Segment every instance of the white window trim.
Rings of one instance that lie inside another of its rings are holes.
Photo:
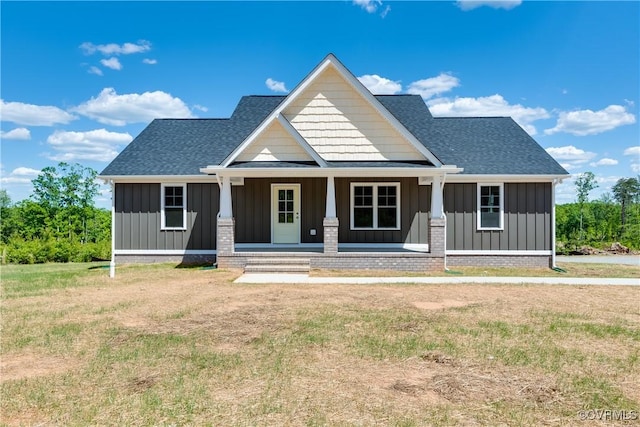
[[[482,231],[500,231],[504,230],[504,184],[500,182],[501,183],[491,182],[484,182],[482,183],[477,183],[477,203],[476,208],[477,226],[477,230]],[[499,227],[482,227],[481,220],[481,188],[487,186],[495,186],[499,187],[499,207],[500,211],[499,220]]]
[[[399,182],[350,182],[350,230],[401,230],[401,212],[400,207],[401,203],[400,184]],[[373,221],[374,227],[369,228],[357,227],[354,226],[354,190],[356,186],[370,186],[374,187],[373,200]],[[396,187],[396,219],[397,227],[389,227],[383,228],[374,226],[378,223],[378,187],[392,186]]]
[[[171,183],[167,182],[161,184],[161,230],[187,230],[187,183]],[[183,227],[166,227],[165,204],[165,187],[183,187]]]

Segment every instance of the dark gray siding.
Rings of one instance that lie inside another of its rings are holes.
[[[300,214],[301,224],[301,243],[323,243],[323,220],[325,211],[326,195],[326,178],[246,178],[243,186],[232,186],[233,212],[235,220],[235,243],[271,243],[271,184],[286,183],[299,183],[301,190],[301,210]],[[311,228],[316,230],[316,236],[309,235]]]
[[[477,184],[473,183],[446,184],[444,191],[444,206],[447,218],[447,249],[452,250],[550,250],[552,229],[551,218],[551,196],[552,188],[551,183],[504,183],[504,231],[477,231]]]
[[[423,244],[428,243],[428,227],[431,192],[431,186],[420,186],[416,177],[409,178],[382,179],[372,178],[339,178],[335,179],[337,214],[340,222],[339,227],[339,243],[400,243]],[[350,182],[400,182],[401,205],[400,209],[401,219],[401,230],[350,230]]]
[[[116,184],[115,195],[116,249],[184,250],[182,249],[205,250],[215,249],[216,235],[216,216],[219,210],[219,192],[217,183],[187,183],[187,230],[161,230],[161,183],[139,183],[137,184]]]

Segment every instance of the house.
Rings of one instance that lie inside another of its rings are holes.
[[[540,145],[509,117],[434,118],[422,98],[416,95],[372,95],[336,57],[329,53],[287,96],[247,96],[242,98],[229,119],[155,119],[100,174],[113,188],[113,262],[140,262],[165,260],[217,262],[220,267],[249,268],[258,264],[301,262],[308,268],[353,269],[441,270],[452,265],[549,266],[554,264],[555,229],[554,206],[555,185],[569,175]]]

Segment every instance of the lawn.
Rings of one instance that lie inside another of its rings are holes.
[[[640,407],[640,287],[606,286],[460,285],[234,285],[238,270],[178,269],[170,265],[120,266],[116,279],[109,279],[104,264],[2,266],[2,305],[0,425],[242,425],[340,426],[361,425],[407,426],[494,425],[637,425]]]

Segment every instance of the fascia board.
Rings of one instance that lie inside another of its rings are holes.
[[[218,174],[231,177],[254,177],[258,178],[263,177],[326,177],[330,176],[337,177],[421,177],[441,176],[445,174],[455,173],[463,169],[426,168],[400,167],[382,168],[378,167],[330,168],[332,167],[322,168],[318,167],[314,168],[282,168],[278,167],[266,168],[226,168],[219,166],[211,166],[201,169],[202,173],[211,175]]]
[[[211,182],[212,180],[210,176],[199,174],[201,175],[101,175],[96,177],[106,182],[111,181],[115,183],[148,183],[171,182],[183,182],[187,183],[192,182]]]
[[[502,174],[460,174],[458,175],[452,175],[447,177],[447,182],[452,183],[466,183],[489,182],[553,182],[555,181],[560,182],[565,179],[569,178],[570,175],[556,175],[542,174],[538,175],[528,174],[519,175],[509,174],[510,175]]]

